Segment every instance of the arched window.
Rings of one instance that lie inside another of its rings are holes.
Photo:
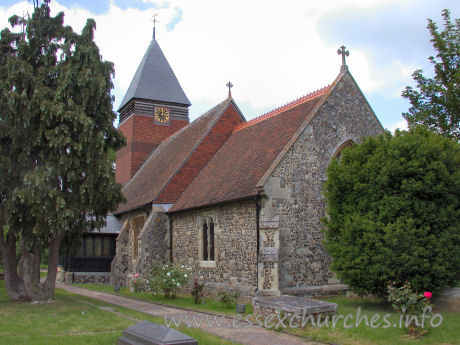
[[[212,218],[210,218],[209,223],[210,221],[209,228],[209,255],[210,261],[214,261],[214,250],[215,252],[214,245],[214,223]]]
[[[203,218],[202,225],[202,261],[215,261],[215,253],[214,238],[215,234],[214,227],[214,222],[211,216],[207,218]]]
[[[335,152],[333,156],[333,158],[334,158],[340,161],[341,155],[344,149],[348,147],[352,146],[356,143],[352,140],[347,140],[338,147]]]
[[[206,221],[206,219],[204,219],[203,222],[203,229],[202,244],[202,248],[203,258],[202,256],[203,261],[208,261],[209,256],[208,255],[208,227]]]

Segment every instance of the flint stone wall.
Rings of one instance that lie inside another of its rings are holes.
[[[169,222],[163,208],[154,207],[148,215],[146,211],[138,211],[124,215],[122,222],[123,226],[117,239],[117,243],[116,254],[111,266],[111,281],[113,285],[126,286],[129,284],[129,276],[136,273],[145,278],[150,275],[152,266],[156,264],[160,264],[169,261]]]
[[[139,236],[139,253],[133,273],[137,273],[146,278],[151,272],[152,267],[169,261],[169,221],[167,215],[161,211],[153,211],[150,215],[145,223],[143,228]]]
[[[280,179],[288,192],[288,197],[271,197],[272,207],[277,209],[279,215],[280,243],[280,278],[279,287],[282,292],[300,294],[309,295],[316,294],[324,285],[335,285],[338,289],[340,284],[329,269],[331,259],[322,244],[323,238],[321,220],[325,215],[325,199],[322,193],[322,186],[326,178],[326,167],[345,142],[352,141],[359,143],[365,136],[376,136],[384,131],[350,74],[346,73],[292,146],[275,169],[271,177]],[[313,291],[307,287],[314,287]]]
[[[231,203],[220,206],[210,207],[171,215],[173,234],[173,264],[184,265],[192,268],[193,277],[198,279],[200,283],[205,282],[205,287],[204,291],[206,295],[216,295],[219,291],[224,290],[229,292],[238,289],[243,297],[252,296],[257,286],[257,235],[255,202],[251,200]],[[202,217],[213,217],[215,231],[215,265],[211,265],[202,261],[200,255],[200,234],[202,230],[201,223]]]
[[[95,284],[110,284],[110,272],[63,272],[63,278],[65,283],[69,283],[84,284],[88,283]]]
[[[130,249],[129,243],[130,239],[130,229],[129,218],[122,219],[122,228],[116,240],[116,254],[111,264],[111,282],[113,285],[124,286],[128,284],[127,276],[130,270],[129,262],[130,254],[129,248]]]

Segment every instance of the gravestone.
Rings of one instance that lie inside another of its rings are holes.
[[[146,321],[141,322],[129,327],[123,331],[123,335],[118,340],[118,345],[192,345],[198,345],[196,340],[174,329],[158,324]]]

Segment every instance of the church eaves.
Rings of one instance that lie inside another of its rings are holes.
[[[191,104],[180,85],[173,71],[156,40],[152,39],[148,48],[119,107],[119,112],[132,98],[145,99],[155,101],[174,103],[190,106]]]

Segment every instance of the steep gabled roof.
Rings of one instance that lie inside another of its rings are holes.
[[[147,159],[143,165],[123,189],[123,193],[127,200],[127,203],[121,205],[115,213],[118,214],[141,207],[150,203],[163,193],[170,184],[174,184],[172,191],[168,196],[172,194],[173,198],[178,192],[175,176],[181,173],[182,167],[190,165],[198,166],[198,170],[192,169],[193,178],[198,174],[201,169],[209,160],[218,148],[213,152],[212,150],[206,150],[207,156],[199,155],[198,159],[194,159],[194,154],[207,137],[210,132],[223,113],[233,104],[233,100],[229,98],[216,106],[184,128],[174,134],[159,145]],[[190,182],[190,178],[186,185],[179,186],[181,194]],[[169,203],[169,199],[165,198],[160,203]],[[231,133],[235,124],[230,130]],[[240,121],[244,121],[243,117]]]
[[[173,71],[156,40],[153,38],[137,70],[125,95],[120,105],[119,110],[125,106],[132,98],[146,99],[150,100],[177,103],[187,105],[191,104],[181,87]]]
[[[327,95],[329,86],[288,104],[251,121],[236,126],[232,134],[222,147],[187,188],[169,211],[173,212],[195,208],[218,203],[246,198],[257,195],[258,191],[257,185],[259,181],[305,121],[311,116],[316,108]]]
[[[244,117],[242,116],[233,100],[230,99],[226,101],[227,105],[216,120],[212,127],[189,156],[187,160],[177,171],[173,177],[158,196],[152,201],[156,204],[174,204],[183,192],[224,144],[228,138],[232,135],[234,128],[245,121]]]

